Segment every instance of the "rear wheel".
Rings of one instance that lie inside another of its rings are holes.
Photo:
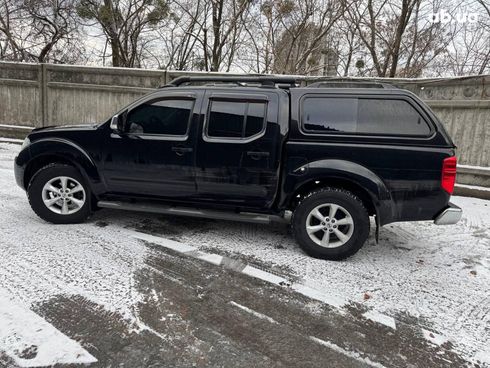
[[[90,203],[91,197],[89,188],[85,183],[84,179],[77,169],[71,166],[62,164],[51,164],[39,170],[33,177],[30,182],[27,190],[30,204],[35,213],[40,217],[46,221],[58,224],[77,223],[82,222],[90,215]]]
[[[340,260],[355,254],[364,244],[369,234],[369,217],[366,209],[361,201],[352,193],[341,189],[333,188],[324,188],[307,195],[300,203],[294,212],[292,222],[293,230],[297,241],[304,251],[313,257],[332,260]]]

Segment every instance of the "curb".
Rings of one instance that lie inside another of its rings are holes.
[[[490,200],[490,188],[485,187],[468,185],[460,184],[456,184],[454,190],[454,195],[466,197],[470,197],[488,200]]]

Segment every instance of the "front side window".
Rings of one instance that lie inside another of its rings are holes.
[[[302,127],[304,131],[315,133],[335,133],[358,134],[427,136],[432,131],[425,120],[411,104],[404,100],[394,99],[355,98],[317,97],[312,97],[304,99],[302,107]]]
[[[265,120],[266,104],[263,102],[250,102],[211,100],[208,115],[207,136],[213,138],[249,138],[262,132],[265,125]]]
[[[135,108],[128,113],[127,120],[128,132],[131,133],[180,136],[185,136],[187,133],[190,119],[194,104],[194,100],[178,99],[161,99],[163,100],[150,101]]]

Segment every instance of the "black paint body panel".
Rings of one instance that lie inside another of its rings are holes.
[[[123,109],[120,114],[152,99],[168,96],[187,96],[195,101],[187,136],[176,139],[146,134],[114,132],[110,127],[110,121],[94,126],[75,126],[37,129],[28,136],[31,142],[15,160],[16,179],[19,185],[26,189],[29,170],[40,159],[59,158],[78,167],[90,185],[97,198],[137,199],[142,198],[194,206],[277,214],[290,208],[298,192],[318,181],[324,184],[344,182],[360,188],[370,197],[381,225],[396,221],[431,220],[448,205],[449,195],[440,186],[443,158],[455,155],[455,147],[440,123],[428,107],[410,92],[396,89],[390,90],[322,88],[293,88],[289,91],[276,88],[203,86],[159,89]],[[300,127],[301,100],[307,95],[372,96],[379,98],[395,97],[409,101],[431,125],[431,136],[417,138],[409,137],[365,136],[336,134],[305,134]],[[263,133],[247,142],[206,140],[204,130],[209,102],[216,94],[239,100],[250,96],[267,101],[266,124]]]

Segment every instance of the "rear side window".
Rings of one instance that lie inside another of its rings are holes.
[[[358,99],[358,133],[365,133],[394,135],[403,135],[426,136],[430,134],[430,128],[424,119],[413,106],[404,100],[364,99]]]
[[[411,104],[404,100],[394,99],[345,98],[335,98],[311,97],[304,100],[302,108],[302,127],[304,131],[315,133],[338,133],[384,135],[395,135],[428,136],[431,131],[429,126],[425,120]]]
[[[174,99],[163,99],[142,104],[129,112],[127,118],[128,127],[129,133],[151,134],[162,135],[185,136],[187,132],[191,114],[194,104],[194,100]]]
[[[265,121],[266,103],[262,102],[250,102],[211,100],[208,114],[207,133],[207,137],[218,138],[250,138],[262,132],[265,125]]]

